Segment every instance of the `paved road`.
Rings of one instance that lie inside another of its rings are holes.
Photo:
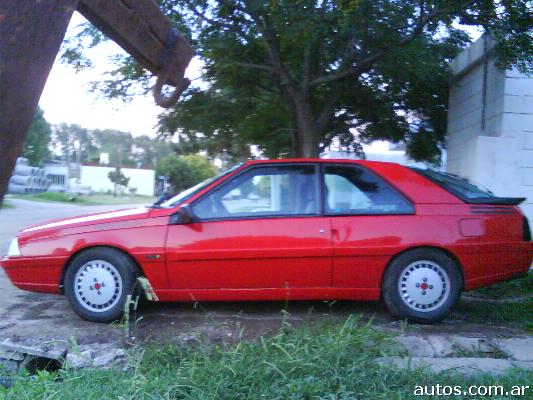
[[[242,329],[245,337],[254,338],[278,328],[285,317],[294,324],[327,319],[343,319],[352,313],[361,314],[364,319],[374,318],[375,322],[386,328],[398,331],[402,328],[399,322],[393,321],[382,304],[359,302],[293,302],[287,305],[279,302],[262,302],[179,304],[146,304],[141,308],[142,317],[134,327],[132,334],[140,340],[172,341],[201,335],[211,340],[234,339]],[[73,312],[63,296],[39,294],[22,291],[12,286],[1,269],[0,272],[0,340],[8,338],[26,342],[61,341],[75,341],[80,344],[116,342],[120,344],[124,333],[117,324],[104,325],[83,321]],[[56,203],[47,203],[18,200],[9,200],[16,208],[0,210],[0,254],[4,254],[12,237],[26,226],[52,219],[121,208],[126,206],[84,206]],[[409,327],[417,330],[437,332],[459,332],[477,334],[485,332],[489,335],[502,335],[513,334],[506,328],[484,327],[479,325],[465,324],[456,319],[451,319],[432,327]],[[286,308],[288,314],[282,312]]]

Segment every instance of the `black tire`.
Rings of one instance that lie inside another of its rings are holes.
[[[428,324],[440,321],[447,317],[454,306],[459,300],[462,289],[462,275],[459,267],[453,259],[443,252],[436,249],[418,248],[402,254],[392,261],[385,273],[382,285],[382,296],[390,312],[396,317],[406,319],[411,322]],[[424,275],[430,275],[431,279],[428,284],[428,279]],[[435,292],[431,292],[434,288],[431,282],[435,282]],[[423,302],[428,298],[427,303]]]
[[[137,278],[140,274],[138,268],[129,256],[116,249],[105,247],[95,247],[84,251],[76,256],[67,267],[64,280],[64,291],[74,311],[82,318],[89,321],[106,323],[121,319],[127,295],[131,293]],[[90,273],[94,274],[93,269],[99,270],[103,277],[102,283],[97,282],[97,278],[93,278],[95,285],[91,285],[89,290],[83,280],[90,281]],[[100,285],[97,291],[98,295],[104,294],[104,300],[109,299],[105,304],[97,304],[99,298],[95,298],[96,285]],[[87,294],[96,299],[94,304],[85,298],[84,287]]]

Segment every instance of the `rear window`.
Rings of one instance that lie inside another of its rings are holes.
[[[433,170],[429,169],[411,168],[413,170],[434,182],[466,202],[475,202],[482,199],[493,200],[497,198],[493,193],[486,189],[483,189],[477,186],[467,179],[453,174]]]

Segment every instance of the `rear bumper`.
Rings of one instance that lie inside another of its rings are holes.
[[[3,268],[11,282],[17,287],[24,290],[45,293],[60,293],[60,282],[62,269],[68,257],[5,257],[0,260],[0,266]]]
[[[460,258],[464,269],[465,285],[464,289],[468,291],[482,287],[491,285],[502,281],[519,278],[527,274],[532,265],[533,259],[533,242],[521,242],[489,248],[480,253],[463,254]]]

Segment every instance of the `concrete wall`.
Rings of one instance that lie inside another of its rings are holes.
[[[97,166],[92,166],[82,165],[80,173],[80,185],[86,185],[91,186],[93,191],[106,191],[114,189],[114,185],[109,179],[108,175],[110,171],[114,171],[115,167]],[[145,169],[121,168],[122,173],[126,176],[131,178],[127,188],[137,188],[136,194],[154,196],[155,174],[155,170]]]
[[[483,37],[469,48],[460,54],[451,64],[455,79],[450,90],[447,141],[447,170],[469,178],[487,187],[499,196],[527,197],[527,201],[520,206],[533,223],[533,79],[514,71],[501,71],[496,68],[490,52],[493,43]]]

